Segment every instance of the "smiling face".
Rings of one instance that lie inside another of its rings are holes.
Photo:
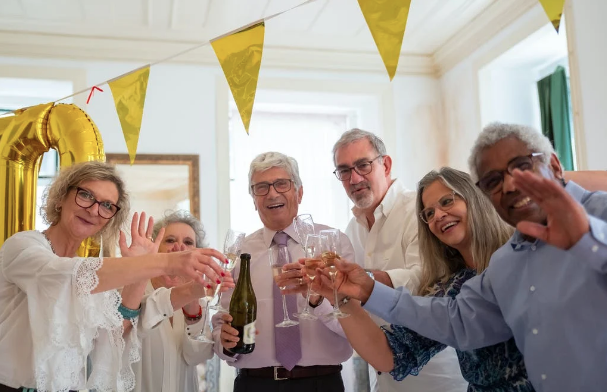
[[[388,155],[376,160],[378,154],[367,138],[357,140],[342,147],[335,152],[335,159],[336,169],[347,168],[355,166],[363,162],[373,161],[370,173],[363,175],[358,174],[355,170],[351,170],[351,179],[342,181],[342,184],[348,196],[354,203],[359,208],[363,210],[374,210],[382,201],[391,184],[391,178],[390,174],[392,161]]]
[[[170,224],[165,227],[165,233],[161,243],[160,242],[158,253],[167,253],[178,252],[184,250],[190,250],[196,248],[196,236],[193,228],[188,224],[180,222],[176,222]],[[172,276],[164,275],[152,279],[154,287],[163,287],[170,288],[185,283],[185,279],[179,276]]]
[[[434,207],[434,213],[428,224],[430,231],[443,243],[458,250],[463,254],[462,249],[470,246],[470,237],[468,227],[467,210],[467,206],[464,200],[456,194],[452,204],[444,204],[445,200],[450,199],[454,192],[449,188],[440,180],[436,180],[431,184],[423,189],[422,200],[424,208]],[[446,212],[440,208],[441,205],[445,205]]]
[[[77,191],[75,187],[67,193],[65,198],[58,206],[61,210],[60,218],[57,224],[64,231],[72,238],[79,241],[94,236],[98,233],[108,224],[109,220],[104,218],[99,215],[99,204],[95,203],[91,207],[87,208],[80,207],[75,200]],[[92,195],[97,201],[117,204],[119,196],[118,190],[115,184],[110,181],[92,180],[83,182],[78,186]]]
[[[515,228],[520,221],[528,221],[543,224],[546,220],[546,214],[528,197],[521,194],[515,186],[511,175],[505,174],[502,186],[495,193],[488,195],[494,207],[503,220]],[[514,137],[510,137],[502,140],[482,151],[479,156],[477,167],[479,178],[483,178],[488,173],[494,170],[505,170],[509,162],[518,157],[530,155],[533,151],[528,148],[525,143]],[[535,160],[533,171],[546,178],[551,178],[558,182],[558,178],[562,178],[562,170],[557,157],[553,154],[548,165]]]
[[[268,194],[264,196],[253,196],[255,207],[265,227],[272,230],[277,231],[283,230],[292,224],[293,220],[297,215],[298,207],[301,202],[303,194],[303,186],[296,191],[294,183],[291,183],[291,188],[286,193],[278,193],[274,187],[270,185]],[[254,173],[251,180],[251,184],[258,184],[263,182],[272,183],[279,179],[290,179],[289,175],[285,169],[278,167],[274,167],[267,170]]]

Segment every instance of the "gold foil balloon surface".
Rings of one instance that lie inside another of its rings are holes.
[[[51,148],[57,150],[60,158],[60,166],[65,167],[80,162],[96,160],[105,161],[103,145],[98,129],[84,111],[74,105],[48,103],[17,111],[14,116],[0,118],[0,192],[4,196],[0,201],[0,245],[8,238],[19,231],[32,230],[35,226],[37,183],[42,155]],[[78,253],[82,256],[91,256],[99,253],[99,247],[90,240],[82,244]]]

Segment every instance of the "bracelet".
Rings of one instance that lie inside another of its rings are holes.
[[[324,300],[324,297],[321,296],[319,301],[315,304],[313,304],[310,302],[308,303],[311,308],[315,308],[321,305]]]
[[[191,321],[197,321],[201,319],[202,317],[202,308],[199,304],[199,310],[197,314],[196,315],[192,315],[187,313],[183,307],[182,310],[182,311],[186,320]]]
[[[133,309],[128,308],[121,303],[118,308],[118,310],[124,319],[132,320],[133,319],[139,316],[141,309],[141,303],[139,307],[139,308],[135,310]]]

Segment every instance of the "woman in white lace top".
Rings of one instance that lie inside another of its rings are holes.
[[[204,284],[204,276],[217,282],[221,270],[212,258],[226,259],[219,252],[211,250],[194,250],[186,252],[149,254],[142,257],[102,258],[82,258],[75,256],[82,241],[90,237],[106,241],[115,241],[129,211],[129,203],[124,184],[112,165],[95,162],[87,162],[64,169],[47,191],[46,204],[42,209],[43,215],[51,226],[44,232],[31,231],[18,233],[6,240],[0,252],[0,392],[32,388],[41,391],[65,391],[89,388],[99,391],[128,391],[134,388],[134,377],[130,364],[140,359],[135,327],[125,333],[123,325],[125,318],[136,324],[138,310],[121,303],[121,297],[116,289],[161,275],[182,275]],[[145,232],[145,217],[141,225],[134,222],[133,244],[124,250],[131,255],[153,252],[156,245],[145,245],[144,240],[151,242],[151,227]],[[87,357],[92,365],[86,378]],[[126,246],[123,236],[121,243]]]
[[[185,282],[182,277],[161,276],[151,279],[145,286],[145,297],[142,302],[139,330],[141,336],[142,360],[134,365],[136,380],[135,392],[199,392],[199,387],[196,366],[213,357],[213,344],[191,339],[207,325],[205,333],[210,340],[211,335],[208,317],[204,318],[207,303],[199,298],[203,296],[203,291],[199,284],[192,282]],[[177,211],[168,214],[154,225],[153,238],[159,239],[159,251],[167,253],[205,247],[205,234],[202,223],[186,211]],[[222,281],[221,287],[223,291],[233,288],[234,284],[230,274],[226,274]],[[165,229],[164,235],[161,239],[160,230]]]

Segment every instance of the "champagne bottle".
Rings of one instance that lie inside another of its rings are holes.
[[[251,282],[250,273],[250,263],[251,255],[247,253],[243,253],[240,257],[240,271],[237,283],[229,305],[229,312],[233,319],[230,325],[237,330],[240,339],[235,347],[229,350],[231,353],[244,354],[248,354],[254,351],[256,333],[255,326],[257,305],[256,298]]]

